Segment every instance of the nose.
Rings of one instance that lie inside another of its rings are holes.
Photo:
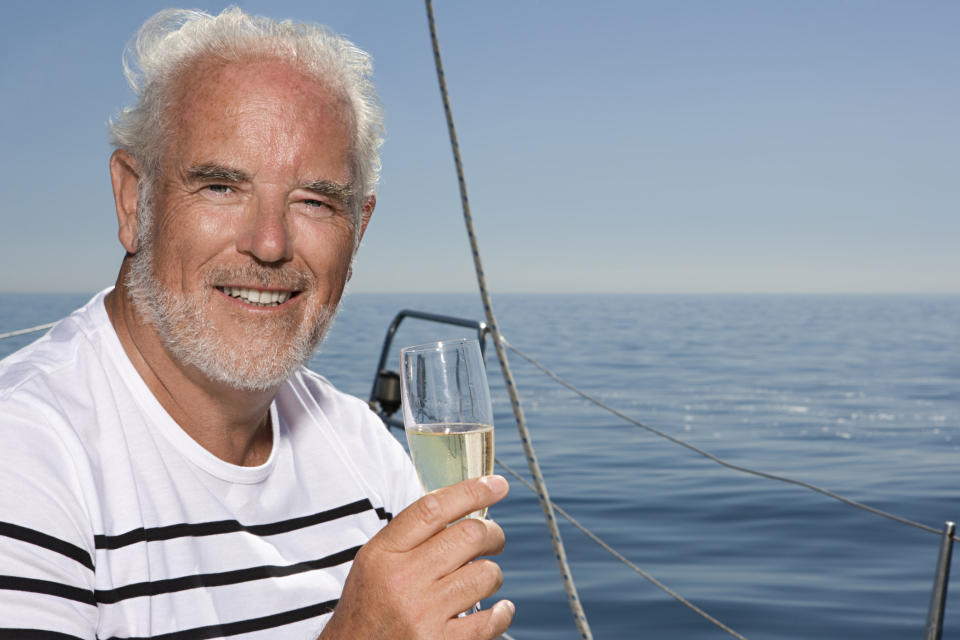
[[[237,250],[254,258],[261,263],[276,263],[288,261],[293,258],[293,239],[291,235],[285,203],[280,199],[270,199],[266,197],[258,197],[252,202],[243,227],[237,239]]]

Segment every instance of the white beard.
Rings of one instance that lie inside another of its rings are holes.
[[[219,295],[210,292],[214,283],[237,282],[304,291],[314,291],[314,278],[310,273],[287,267],[264,267],[254,263],[239,267],[218,267],[202,275],[201,294],[190,296],[165,289],[155,276],[152,242],[142,237],[126,281],[136,312],[146,321],[153,325],[166,348],[182,364],[193,366],[210,379],[239,390],[264,391],[277,387],[310,359],[323,339],[337,311],[337,305],[321,305],[300,323],[290,317],[254,321],[236,316],[239,327],[246,321],[249,330],[233,340],[226,340],[209,314],[209,302],[203,295]]]

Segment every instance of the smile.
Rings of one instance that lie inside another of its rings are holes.
[[[243,287],[227,286],[217,286],[216,288],[224,294],[252,305],[267,307],[276,306],[284,303],[294,295],[294,292],[288,291],[273,291],[261,290]]]

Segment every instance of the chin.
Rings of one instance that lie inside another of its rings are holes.
[[[336,313],[336,305],[316,303],[310,305],[307,299],[300,300],[298,304],[309,309],[305,314],[279,314],[275,317],[263,316],[244,318],[237,314],[214,313],[209,296],[176,292],[164,287],[151,273],[149,256],[137,255],[142,263],[131,269],[127,282],[133,304],[139,315],[150,324],[169,353],[180,365],[198,370],[208,379],[236,390],[251,391],[268,391],[277,388],[299,368],[306,365],[322,341]]]

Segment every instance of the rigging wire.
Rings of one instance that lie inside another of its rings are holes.
[[[543,510],[551,537],[551,541],[575,623],[583,640],[592,640],[592,633],[580,601],[566,557],[565,551],[550,498],[526,426],[523,412],[497,322],[493,310],[487,287],[471,216],[463,167],[442,64],[433,9],[431,0],[425,0],[430,35],[439,87],[443,104],[459,186],[463,215],[472,253],[479,288],[488,324],[493,335],[493,341],[504,379],[510,397],[517,426],[524,449],[529,469],[537,488],[536,492]]]
[[[621,562],[632,569],[637,573],[688,608],[739,640],[747,640],[745,637],[704,611],[682,596],[671,589],[628,559],[574,518],[559,505],[553,503],[554,510],[566,519],[574,526]],[[494,458],[497,464],[532,491],[536,491],[535,487],[508,465],[498,458]]]
[[[930,526],[869,506],[807,482],[796,480],[780,475],[759,471],[729,462],[693,445],[643,423],[595,398],[566,381],[541,363],[516,348],[501,336],[506,347],[539,369],[561,385],[590,402],[610,412],[624,420],[653,434],[670,441],[727,468],[744,473],[799,486],[816,492],[851,506],[897,522],[911,526],[941,536],[942,531]],[[954,540],[960,542],[955,535]]]
[[[32,327],[13,331],[0,334],[0,339],[4,339],[16,336],[45,330],[53,327],[57,322],[52,322]]]

